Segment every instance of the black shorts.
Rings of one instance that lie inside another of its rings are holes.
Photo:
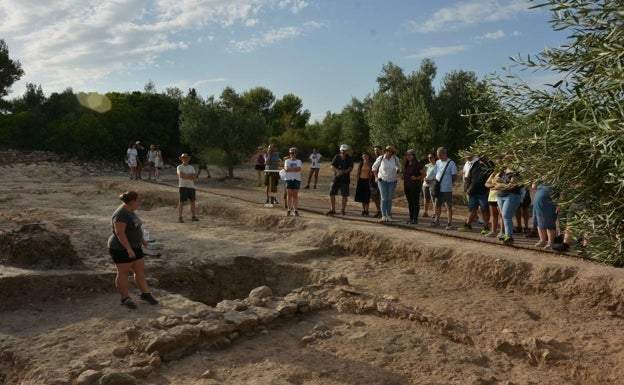
[[[334,182],[331,184],[329,196],[333,196],[337,195],[339,190],[340,190],[341,194],[340,195],[344,197],[348,197],[350,192],[350,185],[351,184],[347,183]]]
[[[265,170],[265,166],[263,165],[258,164],[256,165],[255,166],[255,170],[260,171],[261,171]]]
[[[144,258],[144,254],[142,248],[133,248],[136,258],[134,259],[129,258],[127,250],[119,250],[109,249],[109,254],[113,260],[116,264],[125,263],[131,263]]]
[[[155,162],[149,162],[149,166],[152,167],[154,167],[155,166]]]
[[[179,189],[179,201],[182,202],[189,201],[194,202],[196,199],[196,192],[195,188],[181,187]]]

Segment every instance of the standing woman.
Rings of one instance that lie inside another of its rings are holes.
[[[164,163],[161,150],[160,145],[156,145],[155,165],[154,176],[157,182],[161,182],[160,175],[160,173],[164,165]]]
[[[357,172],[358,178],[354,201],[362,203],[362,211],[361,215],[365,217],[369,217],[369,208],[371,196],[371,189],[372,165],[369,153],[363,151],[361,163],[359,163]]]
[[[435,179],[435,169],[436,159],[435,154],[429,152],[427,159],[428,162],[425,164],[426,174],[425,180],[423,180],[422,188],[424,201],[424,210],[423,217],[429,217],[428,211],[431,206],[433,201],[429,185],[426,181],[428,179],[430,180]]]
[[[130,143],[128,148],[127,151],[126,157],[126,161],[130,169],[130,178],[131,180],[135,178],[136,176],[138,161],[138,151],[137,151],[135,143]]]
[[[416,160],[415,150],[409,149],[406,154],[406,159],[403,176],[404,188],[405,195],[408,203],[409,217],[410,217],[406,224],[417,224],[418,220],[420,205],[419,199],[423,181],[426,176],[426,170],[421,163]]]
[[[504,244],[509,244],[513,242],[513,220],[516,211],[520,204],[521,189],[519,177],[518,173],[507,167],[499,173],[494,187],[497,191],[497,202],[503,219],[504,229],[504,235],[499,240]]]
[[[262,176],[264,172],[265,168],[265,155],[263,146],[258,146],[257,148],[257,152],[252,158],[253,163],[254,161],[254,167],[257,173],[258,183],[258,187],[262,187]]]
[[[375,180],[378,184],[381,197],[381,205],[382,217],[381,222],[388,222],[392,221],[392,201],[398,178],[398,173],[402,167],[397,156],[395,155],[396,151],[393,146],[386,146],[384,155],[378,158],[373,165],[372,169],[375,176]]]
[[[117,273],[115,280],[115,285],[121,297],[121,304],[131,309],[135,309],[136,305],[129,296],[128,278],[131,271],[133,274],[135,283],[141,292],[140,299],[155,305],[159,302],[151,294],[147,285],[144,268],[144,256],[142,248],[148,246],[141,228],[142,222],[134,212],[138,208],[139,202],[138,192],[133,191],[121,193],[119,198],[123,203],[113,214],[111,219],[112,233],[108,240],[109,253],[116,265]]]
[[[284,163],[284,169],[286,173],[284,179],[285,181],[287,216],[291,216],[291,210],[295,216],[299,216],[298,207],[298,194],[301,184],[301,175],[302,161],[296,158],[296,154],[297,150],[294,146],[289,149],[289,158]]]

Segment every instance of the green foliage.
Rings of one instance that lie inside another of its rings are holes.
[[[189,96],[180,103],[180,125],[181,141],[189,146],[197,153],[204,153],[209,148],[218,148],[225,153],[226,163],[229,178],[233,178],[233,167],[246,157],[249,149],[256,147],[266,135],[266,126],[263,118],[259,113],[257,105],[238,95],[233,89],[228,87],[222,92],[219,102],[212,97],[206,100],[193,96]]]
[[[3,39],[0,39],[0,113],[10,107],[10,103],[4,100],[10,91],[11,85],[21,78],[24,73],[21,67],[21,62],[10,59],[9,54],[8,47]]]
[[[491,132],[483,133],[474,148],[489,154],[514,153],[516,168],[521,166],[526,180],[535,182],[544,181],[565,192],[559,202],[570,218],[568,226],[579,237],[584,234],[589,241],[587,255],[592,259],[620,266],[624,264],[622,245],[624,202],[622,195],[624,184],[624,81],[624,46],[624,19],[621,12],[621,1],[551,0],[535,5],[552,10],[552,29],[569,32],[567,44],[556,48],[547,49],[537,55],[513,58],[522,68],[548,70],[558,74],[561,79],[543,89],[532,88],[516,76],[492,78],[488,80],[505,109],[488,117],[489,122],[505,121],[508,126],[501,135]]]

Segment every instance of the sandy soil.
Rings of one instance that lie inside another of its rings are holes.
[[[255,277],[267,261],[283,266],[281,276],[272,280],[274,295],[283,295],[323,277],[346,276],[353,291],[383,299],[411,311],[405,318],[376,312],[358,314],[334,308],[308,313],[270,327],[245,334],[224,348],[204,350],[164,363],[136,384],[491,384],[623,384],[621,377],[624,354],[624,273],[620,270],[565,256],[497,245],[357,220],[358,206],[350,204],[354,214],[340,219],[317,214],[327,203],[328,175],[323,173],[319,190],[301,190],[301,218],[285,217],[282,209],[262,207],[263,193],[246,167],[235,172],[241,179],[222,181],[222,171],[212,169],[212,178],[199,180],[198,206],[200,222],[176,223],[177,190],[172,169],[166,171],[163,184],[128,180],[125,172],[68,163],[42,162],[38,164],[13,164],[0,166],[0,222],[3,235],[14,232],[26,224],[38,223],[49,231],[67,234],[82,264],[62,269],[39,269],[0,265],[0,384],[73,384],[77,371],[96,361],[100,367],[121,365],[115,351],[127,345],[125,328],[169,316],[183,317],[198,306],[214,305],[223,299],[244,298],[258,283]],[[159,306],[142,304],[134,311],[121,307],[113,283],[115,269],[105,247],[111,214],[119,204],[118,194],[127,189],[138,190],[144,200],[138,213],[154,238],[166,245],[161,257],[147,257],[147,273]],[[304,339],[320,330],[322,338]],[[437,319],[437,323],[421,322],[418,318]],[[462,339],[446,331],[461,330]]]

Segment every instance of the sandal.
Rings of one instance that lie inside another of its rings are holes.
[[[158,302],[151,294],[152,293],[143,293],[140,295],[140,299],[150,303],[151,305],[155,305],[159,303]]]
[[[130,309],[136,309],[137,307],[130,297],[126,297],[122,299],[121,300],[121,305],[123,305]]]

